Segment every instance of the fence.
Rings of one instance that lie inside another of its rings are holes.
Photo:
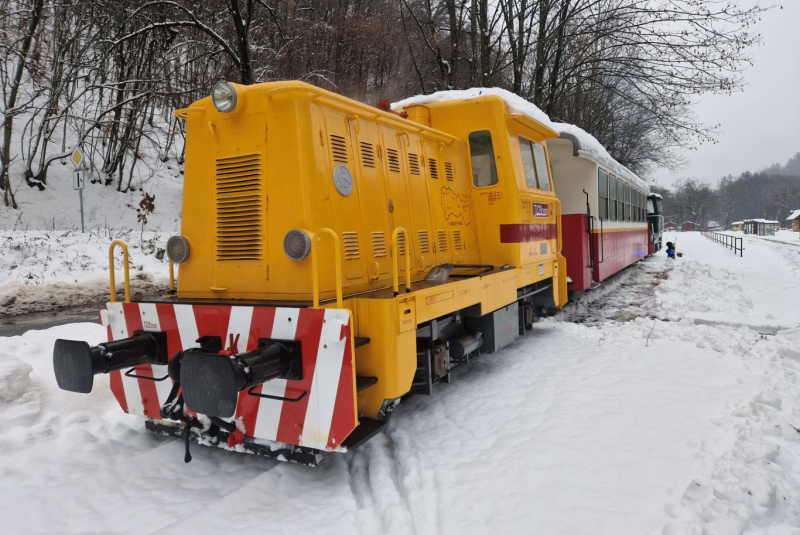
[[[743,238],[721,233],[708,231],[703,231],[702,235],[716,243],[719,243],[733,250],[735,254],[738,252],[742,258],[743,254]]]

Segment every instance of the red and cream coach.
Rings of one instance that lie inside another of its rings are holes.
[[[647,212],[648,186],[645,181],[613,159],[596,139],[578,127],[566,124],[555,124],[561,137],[547,141],[548,150],[555,191],[562,204],[563,255],[567,259],[568,291],[581,293],[650,254]]]

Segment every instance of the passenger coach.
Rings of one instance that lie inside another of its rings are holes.
[[[649,254],[650,235],[648,231],[647,202],[650,189],[641,178],[614,160],[593,137],[573,125],[557,124],[561,137],[547,141],[555,192],[562,204],[563,254],[567,260],[568,291],[585,291]]]

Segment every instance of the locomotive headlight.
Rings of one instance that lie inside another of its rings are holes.
[[[233,85],[228,82],[220,81],[215,84],[212,91],[212,100],[215,107],[220,113],[228,113],[234,110],[237,104],[237,94]]]
[[[179,264],[185,262],[188,258],[190,254],[190,246],[188,240],[181,236],[172,236],[167,240],[166,252],[169,259],[174,263]]]
[[[308,257],[311,251],[311,239],[305,231],[295,229],[288,232],[285,236],[283,244],[284,250],[287,256],[290,259],[294,261],[301,261]]]

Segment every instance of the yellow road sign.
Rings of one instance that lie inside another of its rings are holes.
[[[70,158],[76,168],[79,168],[84,158],[84,156],[79,148],[76,147],[72,154]]]

